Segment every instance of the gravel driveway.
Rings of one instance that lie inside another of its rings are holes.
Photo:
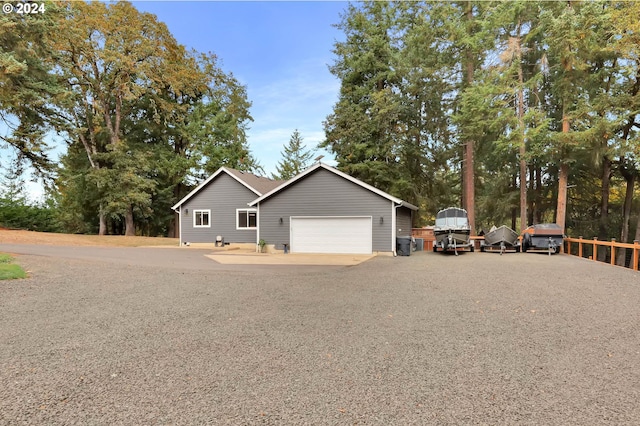
[[[170,252],[159,249],[127,249],[125,257],[114,250],[101,252],[103,260],[90,256],[20,255],[17,260],[32,274],[30,279],[0,283],[0,424],[168,425],[215,424],[510,424],[553,425],[640,424],[640,273],[562,255],[466,253],[458,257],[424,252],[407,257],[378,257],[354,267],[229,267],[200,262],[201,253],[182,250],[180,262],[169,262]]]

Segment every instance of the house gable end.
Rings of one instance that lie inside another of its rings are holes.
[[[402,205],[412,210],[416,210],[419,209],[415,206],[374,187],[359,180],[323,163],[317,163],[293,178],[287,181],[270,191],[264,194],[251,202],[250,205],[254,206],[295,185],[299,182],[304,180],[309,176],[315,173],[320,169],[333,174],[349,182],[373,193],[381,197]]]
[[[290,243],[290,221],[292,217],[351,217],[370,218],[372,225],[372,251],[389,251],[389,242],[392,224],[392,215],[391,203],[388,199],[372,192],[353,182],[320,167],[307,175],[305,179],[300,179],[293,185],[288,186],[286,190],[275,193],[270,197],[259,202],[260,237],[280,250],[283,243]]]
[[[255,193],[224,172],[203,186],[190,198],[182,203],[180,208],[181,234],[181,242],[206,242],[213,243],[217,236],[224,237],[226,242],[243,243],[250,243],[255,242],[256,228],[239,229],[238,222],[238,215],[240,211],[246,211],[250,209],[247,204],[255,197]],[[209,226],[205,228],[196,226],[195,211],[209,211]]]
[[[268,191],[281,184],[281,181],[276,181],[266,178],[257,176],[250,173],[224,167],[222,167],[202,182],[188,194],[172,207],[173,211],[177,209],[182,205],[201,191],[212,182],[222,175],[225,174],[232,178],[249,190],[254,194],[252,200],[256,196],[261,196],[263,193]]]

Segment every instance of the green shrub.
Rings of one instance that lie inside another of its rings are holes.
[[[43,205],[32,205],[28,204],[23,200],[12,200],[5,198],[0,198],[0,225],[7,228],[46,232],[59,232],[61,231],[55,206],[45,204]]]

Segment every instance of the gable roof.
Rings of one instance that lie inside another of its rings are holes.
[[[274,180],[264,177],[259,176],[246,172],[240,171],[235,169],[231,169],[227,168],[226,170],[230,173],[234,175],[239,181],[243,182],[247,185],[254,189],[254,192],[258,191],[260,195],[270,191],[283,183],[285,181],[278,180]]]
[[[222,173],[225,173],[254,193],[258,196],[270,191],[283,183],[283,181],[275,180],[230,168],[224,167],[220,167],[218,170],[201,183],[171,208],[175,210],[200,191],[210,182]]]
[[[278,186],[267,192],[249,204],[250,206],[254,206],[276,194],[315,171],[321,168],[330,172],[360,186],[365,189],[370,191],[397,204],[404,206],[412,210],[418,210],[418,207],[415,206],[374,187],[359,180],[349,175],[323,163],[318,162],[304,171],[289,180],[282,183]]]

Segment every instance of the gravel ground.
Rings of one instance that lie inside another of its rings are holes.
[[[445,254],[417,253],[409,257],[379,257],[355,267],[216,269],[194,261],[188,271],[175,265],[157,266],[148,260],[153,251],[128,251],[129,262],[22,254],[17,260],[32,274],[30,279],[0,283],[0,424],[131,425],[182,424],[480,424],[583,425],[640,423],[640,273],[562,255],[466,253],[457,257]],[[136,266],[135,252],[148,259]]]

